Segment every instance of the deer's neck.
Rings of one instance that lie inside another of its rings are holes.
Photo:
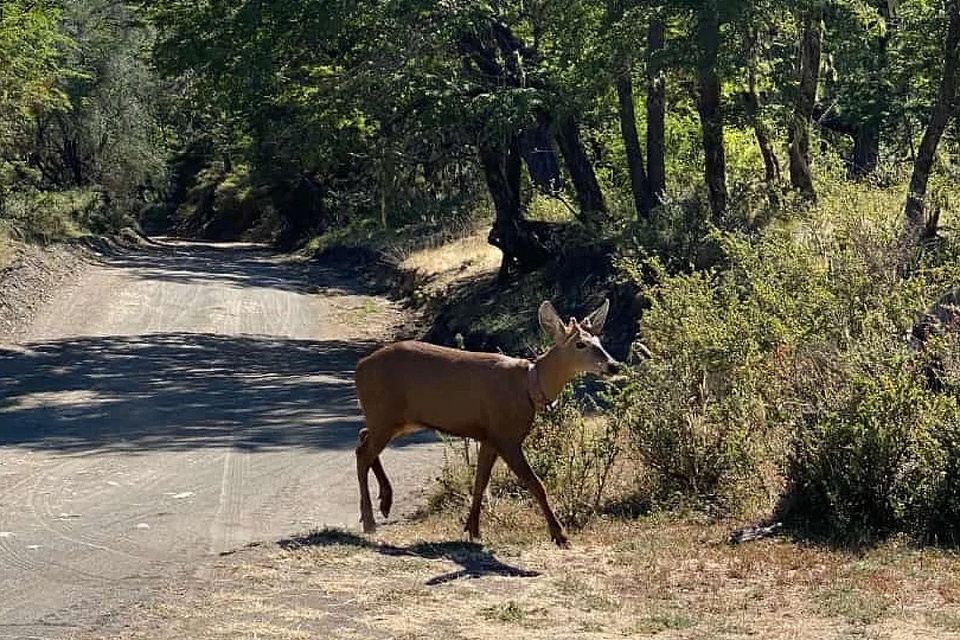
[[[553,402],[559,395],[564,387],[573,377],[564,365],[555,346],[535,360],[534,364],[542,391],[548,402]]]

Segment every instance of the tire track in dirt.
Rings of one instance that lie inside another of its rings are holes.
[[[129,560],[140,561],[148,560],[143,555],[124,550],[117,545],[127,537],[122,534],[118,535],[112,528],[91,527],[85,524],[83,512],[64,510],[66,504],[70,504],[72,482],[71,478],[78,473],[76,461],[71,461],[57,468],[61,472],[54,476],[47,474],[44,485],[55,487],[51,490],[37,491],[37,484],[29,495],[29,512],[33,516],[35,523],[45,531],[51,534],[56,541],[65,542],[68,547],[82,547],[115,555]],[[84,496],[84,502],[107,504],[111,502],[108,498],[106,490],[98,483],[93,491]],[[54,504],[61,505],[55,508]]]
[[[236,548],[242,540],[240,529],[243,519],[244,480],[249,464],[249,457],[241,450],[230,448],[223,455],[223,468],[218,506],[210,527],[210,553],[219,554]]]

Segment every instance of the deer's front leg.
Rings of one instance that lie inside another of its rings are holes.
[[[465,526],[465,530],[471,540],[479,539],[479,521],[483,495],[489,481],[491,472],[497,456],[497,451],[490,442],[483,441],[479,450],[473,496],[472,506]]]
[[[511,469],[527,487],[538,503],[547,522],[551,537],[558,546],[565,548],[569,546],[568,540],[558,519],[549,505],[544,487],[542,483],[530,466],[523,453],[520,443],[510,442],[500,442],[497,447],[500,455]]]

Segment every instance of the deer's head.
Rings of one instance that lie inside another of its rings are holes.
[[[609,309],[609,300],[604,300],[603,304],[596,310],[579,321],[572,317],[565,325],[549,301],[544,301],[539,308],[539,319],[541,326],[551,337],[555,345],[554,350],[567,373],[572,377],[579,373],[594,373],[599,375],[610,376],[617,374],[622,366],[604,349],[598,336],[606,320]]]

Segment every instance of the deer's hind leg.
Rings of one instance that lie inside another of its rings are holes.
[[[379,490],[379,502],[380,510],[384,518],[388,517],[392,506],[393,494],[392,486],[386,474],[381,462],[379,455],[373,461],[371,467],[378,482]]]
[[[393,429],[375,428],[371,429],[368,421],[368,427],[361,429],[359,435],[359,444],[356,449],[357,469],[360,492],[360,518],[364,532],[373,532],[376,527],[369,491],[368,481],[369,471],[372,468],[377,479],[380,491],[379,495],[381,512],[387,517],[392,503],[392,488],[379,459],[379,455],[392,438]]]

